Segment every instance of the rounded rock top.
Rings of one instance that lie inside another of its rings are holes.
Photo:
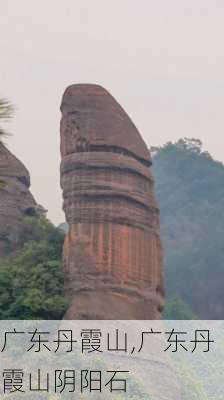
[[[70,116],[72,121],[79,131],[79,133],[88,143],[90,148],[94,148],[98,147],[98,150],[105,148],[117,149],[125,152],[138,160],[147,166],[151,166],[151,160],[150,153],[138,130],[130,118],[124,110],[109,92],[101,86],[96,84],[75,84],[69,86],[65,91],[62,99],[61,108],[62,116],[66,117]]]

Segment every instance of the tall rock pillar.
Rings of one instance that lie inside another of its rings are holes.
[[[79,84],[68,87],[63,96],[61,107],[62,116],[61,123],[61,184],[63,191],[64,204],[63,206],[69,227],[69,231],[65,239],[63,256],[66,275],[66,291],[70,298],[70,305],[65,319],[159,319],[163,304],[163,271],[159,224],[159,211],[154,196],[153,180],[150,170],[151,161],[149,152],[140,134],[126,113],[111,95],[103,88],[97,85]]]

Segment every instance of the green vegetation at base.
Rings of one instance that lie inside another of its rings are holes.
[[[163,319],[168,320],[193,320],[198,319],[197,315],[193,312],[192,308],[179,297],[175,296],[177,297],[171,297],[167,300],[163,313]]]
[[[24,223],[27,228],[23,240],[24,243],[22,249],[13,256],[0,260],[0,319],[61,319],[66,311],[67,305],[67,301],[64,295],[64,278],[61,263],[64,234],[61,230],[56,228],[42,215],[38,215],[35,217],[26,217]]]

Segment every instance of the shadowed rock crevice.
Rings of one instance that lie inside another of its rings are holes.
[[[152,163],[151,159],[147,160],[141,158],[136,156],[135,154],[130,151],[129,151],[124,148],[116,146],[102,145],[92,145],[88,143],[84,138],[82,141],[81,136],[79,140],[79,145],[76,146],[74,153],[96,152],[104,152],[117,154],[121,154],[132,158],[138,161],[144,165],[148,167],[152,165]]]

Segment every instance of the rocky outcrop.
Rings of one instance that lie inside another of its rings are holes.
[[[159,319],[163,304],[163,269],[159,222],[159,211],[154,196],[154,184],[150,169],[151,161],[149,152],[137,129],[123,109],[107,91],[98,85],[74,85],[67,88],[63,96],[61,108],[62,115],[61,124],[61,182],[64,200],[64,209],[69,227],[64,246],[64,266],[67,278],[66,291],[72,300],[65,318],[72,319]]]
[[[36,203],[32,195],[29,190],[30,184],[30,177],[28,171],[20,161],[0,142],[0,257],[5,255],[17,249],[21,242],[24,229],[24,217],[27,215],[32,215],[35,211],[36,207]]]

